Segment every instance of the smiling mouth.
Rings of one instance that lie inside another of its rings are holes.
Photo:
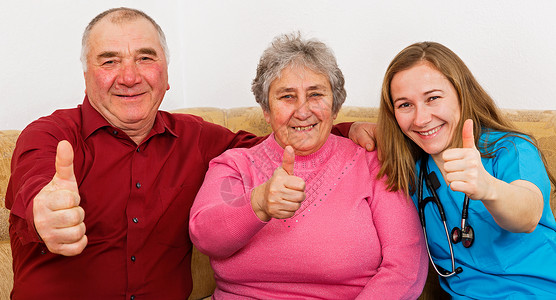
[[[434,134],[439,131],[442,126],[443,125],[439,126],[427,131],[417,131],[418,134],[425,136],[429,136]]]
[[[313,125],[306,126],[302,126],[292,127],[294,130],[299,131],[304,131],[309,130],[315,127],[318,124],[311,124]]]
[[[130,95],[120,94],[116,95],[119,97],[130,98],[140,96],[146,93],[139,93],[137,94]]]

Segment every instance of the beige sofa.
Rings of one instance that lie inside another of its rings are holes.
[[[13,276],[11,266],[11,252],[9,244],[8,225],[8,217],[9,211],[5,209],[4,204],[6,189],[10,173],[10,167],[11,155],[20,131],[5,130],[0,132],[0,201],[3,205],[0,205],[0,299],[8,299],[13,281]],[[508,110],[504,110],[508,117],[519,128],[534,135],[538,140],[541,147],[545,154],[552,172],[556,174],[556,111]],[[225,109],[211,108],[193,108],[177,110],[176,113],[189,113],[201,116],[208,121],[222,125],[234,131],[242,129],[261,135],[269,134],[270,130],[263,117],[260,108],[256,107]],[[211,294],[215,286],[208,258],[194,249],[192,267],[192,272],[194,281],[191,299],[198,299]],[[377,114],[377,108],[357,107],[343,107],[336,122],[363,121],[376,122]],[[441,299],[447,296],[440,288],[433,270],[429,275],[426,286],[420,299]],[[551,201],[552,210],[556,213],[556,197],[552,196]]]

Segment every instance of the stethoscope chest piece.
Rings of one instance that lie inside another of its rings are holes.
[[[454,227],[451,232],[451,238],[453,243],[456,244],[462,241],[462,245],[466,248],[467,248],[471,247],[474,241],[474,232],[473,228],[469,225],[468,225],[463,228],[463,230],[457,227]]]

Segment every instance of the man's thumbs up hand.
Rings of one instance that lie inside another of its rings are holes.
[[[56,172],[52,179],[34,198],[33,203],[34,224],[37,232],[46,245],[50,252],[63,255],[70,256],[76,255],[81,253],[87,244],[87,236],[85,235],[84,210],[79,206],[80,200],[79,192],[73,167],[73,149],[69,142],[64,140],[58,143],[55,164]]]

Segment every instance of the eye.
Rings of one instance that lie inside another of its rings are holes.
[[[137,62],[140,63],[149,63],[155,60],[152,57],[148,56],[142,56],[138,58]]]
[[[101,64],[104,65],[110,65],[115,63],[115,61],[113,60],[109,60],[105,61]]]
[[[311,97],[322,97],[323,95],[322,93],[314,92],[315,93],[311,93],[310,96]]]
[[[399,104],[395,107],[398,109],[402,109],[411,107],[410,106],[410,103],[406,102],[404,102]]]
[[[427,99],[429,102],[432,101],[433,101],[440,98],[439,96],[432,96]]]
[[[286,100],[293,99],[293,95],[286,94],[288,95],[283,95],[278,98],[281,99]]]

